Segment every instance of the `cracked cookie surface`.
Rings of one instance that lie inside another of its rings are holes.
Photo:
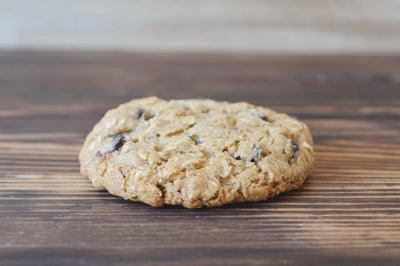
[[[314,162],[313,141],[308,127],[303,123],[284,114],[243,102],[232,103],[201,99],[167,101],[154,97],[133,100],[107,112],[101,120],[88,135],[79,155],[82,175],[89,178],[96,188],[108,190],[111,194],[135,201],[141,201],[157,208],[165,204],[182,205],[188,208],[219,206],[233,202],[260,201],[300,187],[312,170]]]

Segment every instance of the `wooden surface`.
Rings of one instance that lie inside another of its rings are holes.
[[[362,0],[323,0],[280,1],[250,0],[243,1],[221,0],[153,0],[149,1],[137,0],[59,0],[55,1],[43,0],[28,1],[24,0],[3,1],[0,6],[0,48],[18,48],[34,47],[40,49],[86,49],[140,51],[178,51],[272,53],[400,53],[400,0],[390,0],[368,1]]]
[[[35,264],[39,265],[132,263],[169,265],[216,264],[263,264],[394,265],[399,263],[400,255],[400,56],[291,56],[156,54],[90,53],[3,51],[0,55],[0,264]],[[189,210],[179,207],[153,208],[140,203],[129,202],[92,188],[91,183],[79,174],[78,152],[85,136],[106,110],[131,99],[150,95],[171,98],[205,97],[219,100],[248,101],[297,116],[309,125],[314,136],[316,155],[316,169],[301,189],[265,202],[228,205],[220,208]]]

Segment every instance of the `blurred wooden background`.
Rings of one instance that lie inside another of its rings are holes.
[[[281,0],[272,1],[258,0],[237,1],[231,0],[151,0],[147,1],[135,0],[35,0],[0,0],[0,48],[11,49],[72,49],[95,50],[152,51],[215,52],[274,53],[305,53],[309,54],[338,53],[370,53],[387,54],[400,52],[400,0],[367,1],[363,0],[326,0],[322,1],[304,0],[293,1]]]

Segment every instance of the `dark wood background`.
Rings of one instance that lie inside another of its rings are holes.
[[[143,54],[64,52],[1,51],[0,59],[0,264],[35,264],[39,265],[132,263],[169,265],[214,264],[359,264],[399,264],[400,255],[400,56],[300,56],[173,54]],[[316,168],[301,190],[282,195],[267,202],[237,204],[216,208],[190,210],[173,206],[158,208],[123,200],[92,188],[91,183],[79,174],[78,153],[85,136],[106,110],[131,99],[151,95],[167,98],[212,98],[217,100],[246,101],[291,114],[307,122],[314,136],[316,155]]]

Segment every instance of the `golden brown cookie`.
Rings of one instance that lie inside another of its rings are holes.
[[[154,97],[133,100],[107,112],[87,137],[79,156],[81,165],[81,174],[90,179],[96,188],[108,190],[111,194],[135,201],[140,201],[159,208],[165,204],[182,205],[188,208],[219,206],[234,202],[261,201],[287,191],[300,187],[312,170],[314,162],[312,137],[308,128],[305,124],[284,114],[243,102],[232,103],[201,99],[167,101]]]

